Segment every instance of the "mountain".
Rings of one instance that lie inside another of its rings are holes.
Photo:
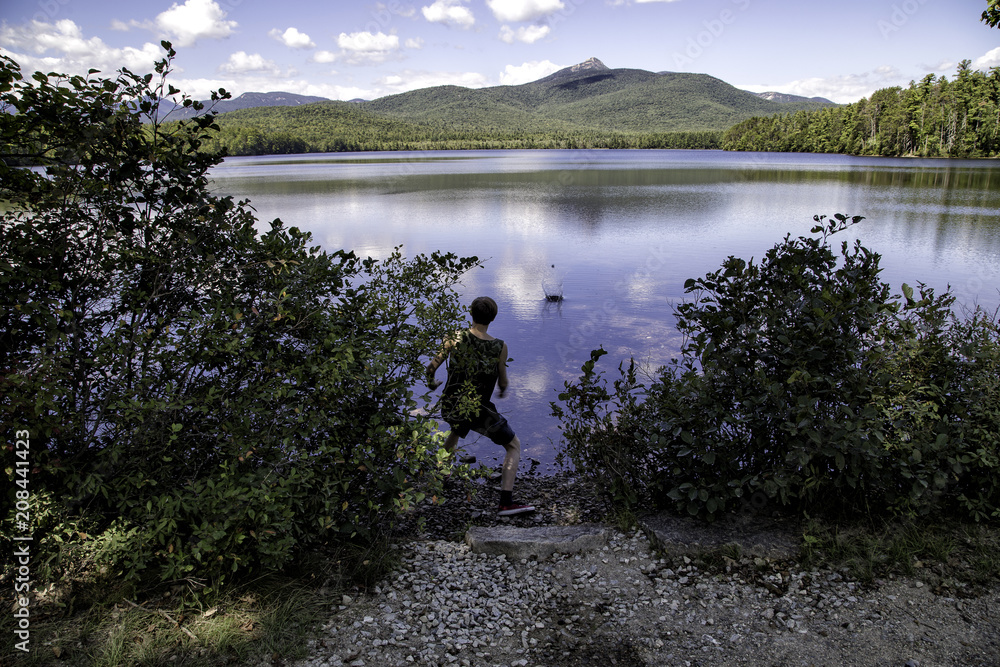
[[[763,99],[783,103],[816,102],[825,105],[834,106],[835,103],[825,98],[817,97],[806,98],[806,97],[770,91],[761,93],[752,93]]]
[[[238,155],[314,152],[490,148],[719,148],[722,132],[746,119],[822,108],[828,104],[802,98],[781,102],[764,98],[707,75],[608,67],[595,57],[532,82],[473,89],[450,85],[429,87],[367,101],[324,101],[286,106],[259,106],[220,113],[216,120],[222,131],[205,146]],[[262,101],[248,95],[237,98],[249,104]],[[303,99],[278,92],[279,97]]]
[[[609,132],[648,133],[724,130],[747,118],[821,108],[834,104],[822,98],[809,98],[779,93],[754,93],[743,91],[709,75],[610,68],[597,58],[589,59],[527,84],[472,89],[456,86],[434,86],[368,101],[356,99],[349,102],[377,116],[412,123],[436,125],[463,132],[544,132],[578,130]],[[214,105],[219,114],[262,107],[296,107],[329,100],[283,92],[262,93],[250,92]],[[192,109],[176,108],[170,115],[171,120],[192,117],[195,113]]]
[[[275,107],[298,106],[329,100],[325,98],[316,96],[307,96],[284,92],[270,92],[266,93],[254,92],[247,92],[233,99],[220,101],[213,107],[216,112],[223,113],[245,109],[261,107]],[[179,120],[192,117],[197,113],[191,107],[185,108],[177,106],[170,113],[169,120]],[[211,108],[211,102],[206,99],[203,103],[206,109]]]
[[[802,99],[778,102],[741,90],[709,75],[667,72],[656,73],[638,69],[611,69],[595,57],[528,84],[471,89],[455,86],[437,86],[384,97],[358,106],[378,115],[415,122],[440,124],[470,130],[524,131],[529,128],[545,131],[571,128],[602,131],[654,133],[689,131],[723,130],[747,118],[821,107],[833,103]]]

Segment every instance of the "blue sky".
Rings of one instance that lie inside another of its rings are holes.
[[[952,76],[959,61],[968,58],[979,70],[1000,65],[1000,30],[989,28],[978,20],[987,0],[841,0],[835,3],[800,0],[384,0],[378,2],[270,0],[2,0],[0,7],[0,50],[28,69],[82,74],[92,67],[110,73],[123,66],[145,73],[162,54],[160,39],[170,39],[178,53],[172,84],[198,99],[221,86],[232,93],[282,91],[339,99],[372,98],[434,85],[451,84],[473,87],[524,83],[595,56],[610,67],[706,73],[744,89],[826,97],[841,103],[854,102],[880,88],[907,84],[930,73]]]

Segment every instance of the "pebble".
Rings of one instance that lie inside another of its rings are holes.
[[[945,664],[952,653],[965,651],[966,665],[997,665],[1000,630],[988,623],[959,636],[945,630],[944,614],[973,616],[974,601],[935,598],[911,581],[878,582],[866,588],[842,572],[809,569],[749,556],[714,571],[688,557],[670,558],[654,551],[643,533],[612,530],[607,548],[575,555],[557,554],[539,561],[473,553],[447,518],[401,542],[401,567],[369,592],[343,599],[344,605],[321,627],[311,645],[311,657],[293,664],[297,667],[448,665],[523,667],[592,664],[646,665],[821,664],[880,664],[913,667],[920,664]],[[541,515],[548,523],[571,521],[554,513]],[[559,497],[571,508],[564,488]],[[588,516],[584,510],[569,518]],[[998,604],[995,591],[989,604]]]

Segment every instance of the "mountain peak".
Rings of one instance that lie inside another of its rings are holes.
[[[568,67],[562,69],[548,76],[541,79],[533,83],[549,83],[564,80],[568,78],[577,78],[575,74],[594,75],[601,72],[610,72],[611,70],[605,64],[595,57],[593,57],[581,63]]]
[[[569,71],[574,72],[592,70],[608,70],[609,68],[601,61],[595,57],[592,57],[587,60],[571,67],[567,68]]]

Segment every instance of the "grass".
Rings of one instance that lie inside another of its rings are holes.
[[[344,594],[354,595],[381,580],[398,562],[397,550],[386,541],[368,547],[345,547],[336,552],[304,553],[296,572],[274,573],[230,587],[207,603],[192,596],[190,587],[184,584],[138,591],[100,576],[80,577],[58,596],[43,597],[32,605],[30,652],[25,654],[4,646],[0,663],[40,667],[49,665],[111,667],[120,665],[213,667],[219,665],[236,665],[262,659],[277,665],[309,655],[307,641],[316,626],[327,619]],[[9,637],[14,629],[10,613],[0,619],[0,631]]]
[[[210,665],[241,664],[256,655],[276,655],[286,658],[305,657],[307,636],[315,623],[325,618],[330,605],[330,595],[300,580],[276,575],[226,593],[217,600],[211,609],[200,610],[188,600],[175,601],[154,595],[137,604],[126,600],[114,601],[114,591],[108,591],[110,596],[74,613],[64,614],[43,607],[33,610],[41,619],[32,622],[30,653],[8,656],[21,665],[91,665],[98,667],[125,665]]]
[[[861,583],[871,584],[877,579],[900,576],[925,578],[944,592],[971,594],[984,587],[996,585],[1000,576],[1000,530],[993,526],[951,523],[928,520],[897,520],[874,525],[861,522],[846,524],[826,523],[813,519],[806,524],[802,560],[804,565],[844,570]]]

